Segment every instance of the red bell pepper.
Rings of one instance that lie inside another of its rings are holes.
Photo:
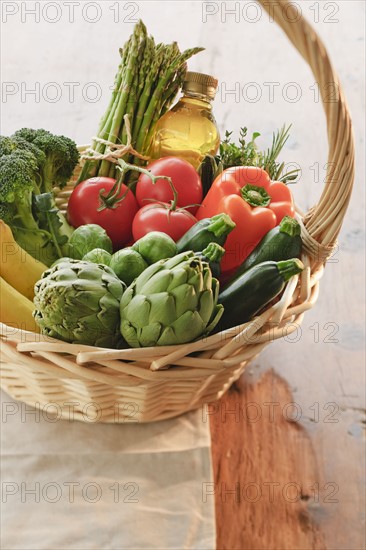
[[[280,182],[271,182],[268,174],[262,169],[255,167],[233,167],[222,172],[215,180],[196,214],[198,220],[210,217],[219,213],[227,213],[236,225],[235,229],[229,234],[225,244],[225,252],[221,264],[222,273],[229,274],[239,267],[268,231],[280,223],[284,215],[294,217],[295,213],[294,202],[291,192],[287,186]]]

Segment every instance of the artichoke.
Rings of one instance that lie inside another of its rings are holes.
[[[110,268],[105,265],[70,259],[58,263],[44,273],[41,280],[36,283],[34,302],[36,309],[33,315],[43,334],[68,342],[106,347],[118,347],[121,341],[119,328],[120,322],[119,304],[125,287]]]
[[[127,343],[133,347],[173,345],[187,343],[207,334],[216,326],[223,312],[223,308],[217,304],[219,285],[217,279],[213,278],[208,264],[195,257],[193,252],[184,252],[172,258],[158,261],[147,268],[126,290],[121,301],[121,333]]]

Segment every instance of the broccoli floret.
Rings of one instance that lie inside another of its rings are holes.
[[[40,165],[42,177],[41,193],[52,192],[54,187],[64,187],[71,177],[74,169],[79,159],[79,153],[76,145],[74,141],[62,135],[57,136],[43,129],[34,130],[28,128],[24,128],[14,133],[12,137],[15,141],[24,140],[32,144],[42,151],[46,157],[46,161]]]
[[[9,224],[19,245],[47,265],[51,265],[58,258],[65,255],[64,250],[72,230],[56,207],[52,191],[55,185],[62,187],[68,181],[78,160],[79,156],[75,143],[71,140],[62,136],[55,136],[44,130],[22,129],[9,138],[0,136],[0,218]]]
[[[13,139],[12,141],[16,150],[27,151],[33,154],[37,162],[39,171],[46,161],[46,156],[44,152],[33,143],[27,141],[23,138],[18,137]],[[12,138],[7,138],[10,139]]]
[[[0,157],[0,172],[1,176],[0,187],[0,202],[12,203],[27,196],[34,190],[38,191],[36,183],[36,174],[38,167],[36,159],[33,154],[27,151],[20,152],[16,150],[8,155],[4,155]]]
[[[16,144],[10,137],[0,136],[0,157],[4,155],[8,155],[12,153],[17,147]]]

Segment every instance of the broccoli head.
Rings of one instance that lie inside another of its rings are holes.
[[[41,192],[52,192],[53,187],[64,187],[71,177],[74,169],[78,162],[79,158],[79,153],[76,145],[74,141],[62,135],[55,135],[43,129],[36,130],[27,128],[24,128],[15,132],[11,138],[15,141],[24,140],[39,149],[45,154],[46,158],[45,162],[40,164],[40,168],[42,176]]]
[[[0,157],[0,218],[9,225],[19,245],[28,252],[43,261],[48,257],[50,262],[55,257],[54,248],[47,234],[39,226],[33,212],[33,195],[39,193],[38,182],[38,165],[36,157],[28,150],[13,149],[13,151]],[[12,143],[1,138],[2,152],[8,147],[9,152],[12,147]]]
[[[10,137],[0,136],[0,218],[11,227],[15,238],[21,247],[47,265],[51,265],[57,258],[65,255],[63,250],[73,229],[67,223],[65,218],[57,209],[52,191],[54,186],[63,187],[71,176],[79,157],[75,142],[63,136],[56,136],[44,130],[21,129]]]

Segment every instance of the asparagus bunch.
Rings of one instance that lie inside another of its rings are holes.
[[[176,42],[168,45],[160,43],[156,45],[153,37],[148,35],[145,25],[140,20],[136,25],[132,35],[120,51],[121,59],[115,79],[111,100],[98,128],[97,137],[114,144],[126,144],[128,135],[124,116],[128,114],[132,139],[131,146],[142,155],[147,154],[154,127],[159,118],[168,110],[183,82],[187,66],[186,61],[193,55],[203,50],[203,48],[194,48],[181,52]],[[79,182],[94,176],[103,176],[116,177],[116,165],[108,160],[92,160],[95,153],[104,154],[109,146],[98,140],[94,140],[91,150],[80,175]],[[141,159],[135,158],[126,160],[135,164],[141,164]]]

